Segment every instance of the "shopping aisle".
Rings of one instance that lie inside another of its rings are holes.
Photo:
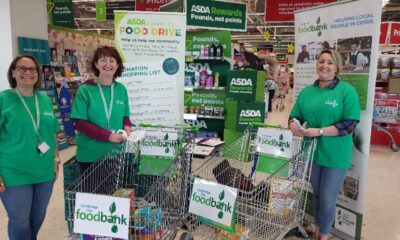
[[[400,153],[393,153],[388,146],[372,146],[370,153],[365,209],[363,232],[363,238],[369,240],[383,239],[400,240]],[[66,223],[64,220],[64,202],[63,197],[62,172],[56,182],[52,198],[48,210],[48,214],[39,236],[39,240],[56,240],[67,239],[67,232]],[[267,121],[269,123],[281,125],[287,128],[287,119],[293,102],[290,97],[286,97],[283,101],[285,105],[285,109],[281,111],[274,109],[269,115]],[[6,217],[4,209],[0,203],[0,240],[7,239],[6,224]],[[75,152],[75,146],[61,152],[61,157],[64,162],[72,157]]]

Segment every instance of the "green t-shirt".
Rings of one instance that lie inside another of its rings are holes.
[[[6,186],[14,186],[38,183],[49,181],[54,179],[54,155],[56,147],[56,143],[55,134],[58,132],[59,126],[58,122],[54,115],[53,106],[49,97],[41,93],[37,93],[40,110],[40,120],[39,133],[43,141],[47,143],[50,148],[45,154],[41,155],[37,152],[38,140],[31,119],[18,96],[13,90],[6,90],[0,93],[0,175],[3,179]],[[36,110],[34,96],[30,97],[23,97],[36,122]]]
[[[107,118],[102,98],[99,90],[97,84],[85,84],[80,86],[75,97],[70,118],[85,120],[101,128],[107,129]],[[84,134],[78,132],[76,139],[77,150],[76,155],[77,161],[82,162],[93,162],[102,158],[106,152],[110,150],[116,143],[104,142],[93,139]],[[114,95],[113,106],[110,121],[110,130],[116,130],[123,129],[123,117],[130,117],[129,101],[126,88],[120,83],[114,82]],[[111,86],[102,86],[106,104],[109,107],[111,95]]]
[[[340,80],[336,87],[333,89],[320,88],[313,85],[308,86],[302,90],[291,112],[290,116],[295,117],[308,122],[307,128],[320,128],[329,126],[344,120],[360,120],[360,109],[359,98],[356,91],[353,86]],[[351,163],[353,142],[351,134],[344,136],[324,136],[318,137],[318,144],[316,152],[315,159],[319,165],[329,167],[343,169],[348,169]]]

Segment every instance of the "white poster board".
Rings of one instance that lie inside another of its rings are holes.
[[[74,233],[89,234],[124,239],[128,239],[130,218],[130,198],[123,198],[108,196],[84,193],[77,192],[76,195],[74,215]]]
[[[115,11],[115,39],[116,47],[124,61],[125,69],[123,75],[118,80],[126,86],[128,92],[131,114],[131,120],[134,124],[145,123],[168,125],[183,123],[183,94],[185,62],[186,17],[183,13],[141,12]]]

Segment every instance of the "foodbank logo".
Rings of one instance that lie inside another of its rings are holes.
[[[327,23],[321,23],[321,21],[320,17],[318,17],[315,23],[316,24],[305,23],[298,27],[298,31],[301,35],[301,33],[313,32],[317,32],[317,36],[319,37],[322,35],[322,31],[329,29]]]
[[[212,196],[211,196],[207,198],[197,195],[196,192],[193,192],[192,201],[193,201],[200,204],[205,205],[209,207],[218,209],[219,210],[218,214],[218,218],[221,219],[224,217],[224,212],[228,213],[232,213],[232,206],[228,201],[228,204],[227,204],[223,201],[225,197],[225,192],[223,191],[219,194],[217,202]]]
[[[142,143],[143,146],[148,147],[163,147],[166,154],[167,153],[171,152],[171,149],[173,149],[177,146],[178,142],[177,140],[169,140],[169,136],[168,133],[166,133],[161,141],[161,139],[145,139]]]
[[[284,152],[286,148],[287,149],[291,147],[291,145],[288,141],[284,141],[284,139],[283,134],[280,134],[278,138],[278,140],[274,139],[269,139],[261,137],[258,137],[258,140],[260,144],[265,145],[269,145],[274,147],[278,147],[281,152]]]
[[[75,215],[76,219],[89,221],[90,222],[98,222],[107,223],[111,224],[111,232],[116,233],[118,232],[118,228],[117,224],[122,225],[128,225],[127,217],[122,214],[118,217],[115,213],[117,208],[115,202],[113,202],[109,207],[109,214],[107,214],[101,211],[102,212],[92,213],[85,213],[80,211],[80,208],[77,209]]]

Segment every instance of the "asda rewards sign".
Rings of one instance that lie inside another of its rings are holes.
[[[189,212],[197,215],[198,219],[203,222],[214,227],[228,231],[233,232],[235,228],[235,205],[237,194],[237,189],[198,178],[195,178],[192,193],[190,199]]]
[[[120,198],[116,197],[83,193],[78,192],[76,195],[74,214],[74,233],[91,234],[108,237],[123,239],[128,239],[129,230],[130,202],[129,198]]]
[[[242,3],[236,3],[219,1],[205,0],[187,0],[187,8],[186,12],[187,20],[187,26],[193,26],[212,29],[219,29],[239,31],[246,31],[247,21],[246,12],[247,14],[247,5]]]
[[[255,101],[256,90],[257,80],[257,71],[228,71],[228,88],[227,97],[230,98],[242,101]]]

